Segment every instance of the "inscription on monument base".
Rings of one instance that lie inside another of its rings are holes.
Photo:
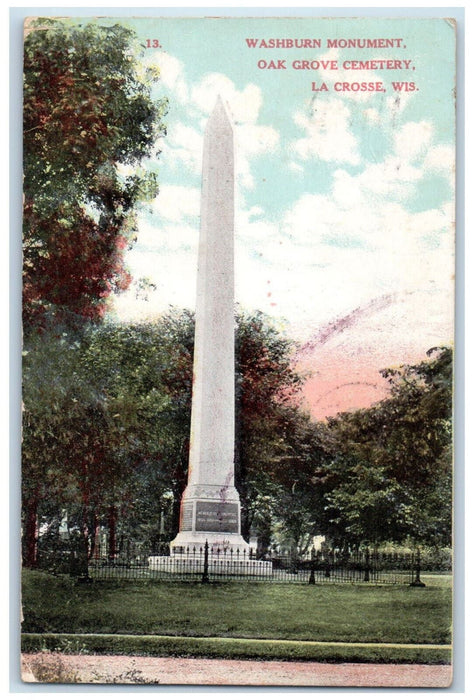
[[[182,507],[181,520],[181,524],[180,529],[184,531],[192,531],[193,503],[184,503]]]
[[[231,533],[238,533],[238,503],[227,503],[196,501],[196,523],[195,527],[196,531],[224,532]]]

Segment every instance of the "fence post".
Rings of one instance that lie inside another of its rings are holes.
[[[366,548],[365,553],[365,569],[364,582],[369,582],[370,580],[370,557],[369,550],[370,549]]]
[[[204,548],[204,562],[202,578],[201,582],[204,583],[209,583],[208,568],[208,549],[209,551],[208,541],[206,540]]]
[[[426,584],[423,583],[420,578],[421,570],[421,561],[420,550],[418,547],[417,550],[415,564],[415,578],[410,584],[410,586],[415,587],[426,587]]]
[[[89,576],[89,570],[88,553],[87,542],[85,538],[81,536],[78,540],[76,545],[73,550],[70,562],[70,575],[77,577],[78,581],[83,582],[88,582],[91,580]]]
[[[313,546],[311,550],[310,576],[308,582],[308,584],[315,584],[315,547]]]
[[[329,549],[328,549],[325,554],[325,576],[326,578],[330,578],[331,574],[330,551]]]

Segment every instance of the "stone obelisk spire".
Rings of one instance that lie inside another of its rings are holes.
[[[210,546],[247,550],[248,546],[241,536],[239,495],[234,485],[234,377],[235,373],[234,310],[234,151],[232,125],[222,101],[219,97],[208,122],[204,137],[202,177],[201,218],[198,264],[191,430],[188,483],[182,497],[179,534],[171,544],[171,555],[183,553],[183,547],[201,547],[207,539]]]

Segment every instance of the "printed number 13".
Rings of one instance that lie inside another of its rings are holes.
[[[160,48],[160,43],[158,39],[147,39],[146,42],[146,47],[149,48]]]

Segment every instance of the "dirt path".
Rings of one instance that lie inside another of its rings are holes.
[[[452,671],[451,666],[372,664],[356,664],[352,663],[330,664],[309,662],[224,660],[171,658],[133,656],[65,655],[53,653],[37,653],[22,655],[22,677],[25,682],[38,682],[101,683],[181,685],[290,686],[419,687],[449,687]]]

